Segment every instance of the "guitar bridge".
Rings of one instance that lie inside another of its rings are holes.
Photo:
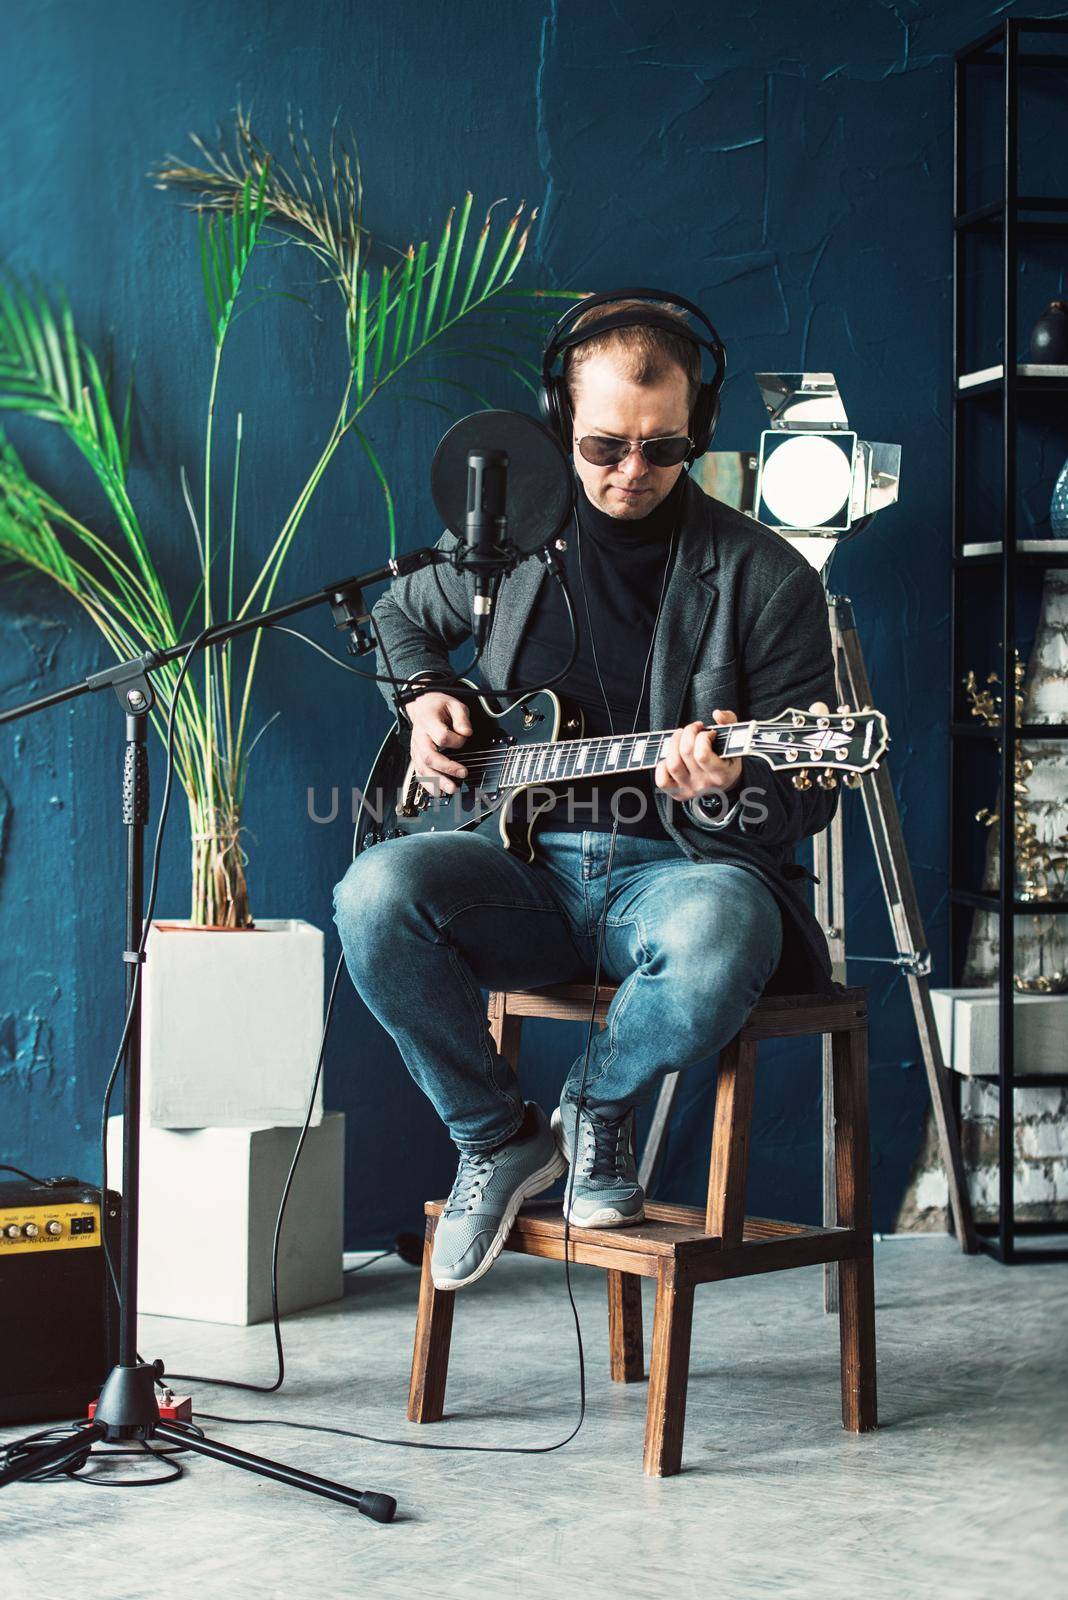
[[[403,798],[395,807],[396,815],[411,818],[416,816],[429,805],[430,796],[428,792],[418,779],[413,776],[406,789]]]

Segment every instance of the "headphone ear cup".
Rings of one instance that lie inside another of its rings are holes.
[[[564,379],[550,375],[544,380],[539,397],[539,402],[542,418],[566,451],[570,453],[572,447],[570,410],[567,401]]]
[[[542,420],[551,431],[556,432],[556,426],[554,418],[550,388],[552,378],[544,379],[539,390],[539,412]]]
[[[720,399],[718,387],[713,384],[702,384],[693,418],[693,434],[694,442],[692,460],[696,459],[707,451],[713,439],[718,423],[720,412]]]
[[[721,401],[718,387],[714,396],[709,419],[707,437],[704,447],[706,451],[710,447],[717,429],[720,416],[720,409]]]

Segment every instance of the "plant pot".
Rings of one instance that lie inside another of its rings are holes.
[[[299,1133],[293,1128],[245,1127],[190,1130],[144,1129],[141,1142],[138,1302],[140,1313],[244,1326],[271,1318],[271,1262],[275,1220]],[[344,1292],[342,1257],[344,1142],[344,1115],[331,1111],[309,1133],[289,1197],[280,1244],[278,1283],[281,1315],[341,1299]],[[122,1190],[122,1116],[114,1116],[108,1123],[109,1186]]]
[[[229,1127],[250,1125],[300,1126],[306,1114],[322,1033],[324,980],[324,932],[300,919],[262,919],[254,929],[208,928],[181,921],[154,921],[148,936],[143,976],[142,1049],[142,1104],[145,1123],[158,1128]],[[320,1079],[312,1119],[313,1126],[322,1120],[322,1083]]]

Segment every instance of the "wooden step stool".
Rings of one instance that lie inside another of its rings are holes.
[[[607,1272],[611,1377],[618,1382],[638,1382],[644,1378],[640,1277],[655,1279],[656,1291],[643,1467],[648,1476],[665,1476],[679,1472],[684,1428],[694,1288],[700,1283],[832,1261],[840,1263],[839,1304],[843,1425],[852,1432],[865,1432],[877,1426],[873,1263],[870,1198],[867,1061],[867,990],[841,987],[836,995],[766,996],[754,1008],[742,1030],[720,1053],[706,1210],[647,1201],[645,1222],[616,1229],[570,1229],[569,1256],[573,1262],[601,1267]],[[745,1216],[746,1179],[757,1049],[760,1039],[832,1035],[835,1157],[838,1227],[815,1227]],[[455,1293],[433,1288],[430,1266],[434,1232],[444,1201],[426,1202],[426,1234],[408,1411],[410,1421],[431,1422],[442,1419]],[[517,1069],[523,1016],[586,1021],[593,998],[592,985],[556,985],[545,989],[491,994],[489,1012],[491,1030],[502,1055]],[[505,1245],[510,1251],[563,1260],[564,1224],[560,1203],[535,1201],[523,1207]],[[596,1014],[602,1026],[615,987],[602,984]]]

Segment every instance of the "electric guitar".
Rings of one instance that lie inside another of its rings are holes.
[[[439,792],[436,774],[418,774],[410,754],[410,728],[392,729],[379,748],[357,816],[357,850],[404,835],[478,830],[495,833],[503,845],[532,861],[536,818],[556,802],[556,789],[590,777],[654,769],[667,751],[674,729],[584,738],[582,711],[549,690],[535,691],[498,710],[469,680],[461,680],[474,731],[465,744],[446,752],[468,770],[454,794]],[[836,787],[840,776],[849,787],[859,786],[864,773],[876,769],[890,742],[884,714],[870,708],[822,716],[790,708],[771,721],[747,721],[709,729],[716,754],[724,758],[757,755],[775,771],[790,772],[797,788]]]

